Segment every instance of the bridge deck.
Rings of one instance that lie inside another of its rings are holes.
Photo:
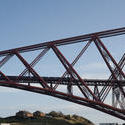
[[[111,84],[111,82],[115,83],[120,82],[122,86],[125,86],[125,80],[118,80],[120,81],[115,80],[99,79],[84,79],[84,80],[88,86],[96,86],[94,85],[103,86],[109,86],[107,85],[111,86],[110,82]],[[35,83],[39,83],[39,81],[36,77],[28,76],[19,76],[21,77],[15,76],[7,76],[10,80],[21,83],[33,83],[31,84]],[[57,84],[58,81],[60,83],[58,84],[64,85],[68,85],[70,81],[70,80],[69,78],[53,77],[41,77],[49,84]],[[74,81],[69,85],[78,85],[76,84],[80,81],[76,80],[72,80]],[[4,80],[3,81],[7,79],[4,79],[6,78],[0,77],[0,81]],[[81,82],[80,85],[82,85]]]

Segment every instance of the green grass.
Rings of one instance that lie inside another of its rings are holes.
[[[78,119],[72,118],[68,119],[64,117],[45,117],[47,116],[36,118],[33,117],[29,118],[23,118],[15,116],[11,116],[11,117],[4,118],[0,118],[0,123],[11,123],[11,125],[93,125],[91,122],[86,119],[85,119],[81,117],[76,118]]]

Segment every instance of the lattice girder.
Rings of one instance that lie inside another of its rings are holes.
[[[125,120],[124,100],[125,96],[124,85],[125,87],[125,75],[122,69],[123,69],[124,65],[124,60],[119,64],[118,62],[118,64],[102,42],[101,39],[102,38],[125,34],[125,28],[118,28],[120,29],[109,30],[75,37],[49,42],[23,47],[13,49],[0,52],[0,57],[4,57],[0,62],[0,67],[3,67],[5,63],[9,61],[13,56],[16,56],[25,67],[25,68],[20,75],[14,76],[9,76],[0,71],[0,86],[10,87],[24,90],[52,96],[65,100],[90,107],[106,113],[119,118]],[[78,73],[73,66],[75,65],[86,50],[92,41],[93,42],[94,42],[98,49],[111,73],[112,78],[111,78],[107,80],[98,80],[95,82],[94,80],[90,80],[89,82],[81,77]],[[50,49],[54,52],[56,56],[59,60],[65,69],[67,71],[59,78],[46,78],[40,75],[34,68],[34,67],[41,59]],[[58,46],[69,44],[72,44],[80,42],[84,42],[86,41],[88,42],[83,49],[79,54],[74,60],[71,64],[68,60],[59,49]],[[30,63],[20,54],[27,52],[33,51],[37,50],[42,50],[40,54]],[[112,87],[113,93],[113,100],[114,105],[106,104],[105,99]],[[67,87],[66,86],[67,91],[66,92],[60,91],[56,88],[62,84],[63,82]],[[81,91],[78,91],[82,93],[82,96],[75,95],[73,91],[73,86],[77,86],[77,88]],[[31,83],[29,82],[33,80],[35,82],[40,84],[42,86],[34,86],[32,81]],[[113,69],[109,62],[111,60],[114,65]],[[94,89],[90,88],[90,84],[93,84]],[[27,73],[32,74],[32,76],[26,76]],[[102,90],[101,92],[99,86],[103,86]],[[119,105],[114,103],[119,103],[120,107],[116,106]],[[29,84],[21,84],[25,82]],[[121,77],[122,79],[119,78]],[[117,87],[117,92],[116,90]]]

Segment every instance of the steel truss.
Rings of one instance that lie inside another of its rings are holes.
[[[17,48],[3,51],[0,51],[0,57],[2,57],[1,61],[0,62],[0,68],[14,56],[16,56],[24,65],[26,67],[19,76],[9,76],[0,71],[0,86],[10,87],[24,90],[34,92],[51,96],[55,97],[72,102],[90,107],[103,112],[124,120],[125,120],[125,89],[124,91],[125,83],[125,75],[123,71],[123,68],[125,64],[125,55],[124,53],[122,57],[119,62],[118,64],[103,43],[101,39],[102,38],[110,37],[118,35],[122,35],[125,34],[125,27],[123,28],[115,29],[83,35],[70,38],[46,42],[34,45]],[[102,79],[85,79],[81,78],[81,77],[75,69],[74,66],[90,45],[93,41],[94,42],[104,61],[109,69],[110,73],[111,71],[111,75],[108,80]],[[34,67],[43,57],[50,49],[54,52],[57,57],[64,67],[66,71],[61,77],[43,77],[36,71],[35,71]],[[84,42],[86,41],[88,43],[86,44],[72,63],[70,63],[59,49],[58,46],[77,43],[80,42]],[[20,54],[23,53],[31,51],[38,51],[36,50],[41,50],[40,54],[30,63]],[[112,90],[112,105],[108,104],[107,105],[105,101],[107,97]],[[63,85],[67,86],[67,92],[59,91],[57,87],[61,85]],[[75,95],[73,90],[73,86],[76,86],[81,94],[81,96]],[[34,86],[35,83],[40,84],[40,87]],[[113,65],[113,68],[110,63],[110,61]]]

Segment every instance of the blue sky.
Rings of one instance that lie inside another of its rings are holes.
[[[125,8],[125,0],[107,0],[103,1],[97,0],[49,0],[0,0],[0,44],[1,42],[0,51],[7,49],[40,43],[41,42],[54,40],[64,38],[80,35],[88,33],[116,28],[125,27],[125,14],[124,16]],[[93,109],[91,110],[86,107],[67,102],[61,100],[46,96],[13,89],[9,89],[1,87],[0,90],[0,96],[1,100],[0,107],[0,116],[4,116],[13,115],[17,111],[23,109],[33,111],[38,110],[42,110],[46,112],[53,110],[61,111],[68,114],[69,113],[82,115],[89,119],[95,123],[104,122],[120,122],[124,122],[103,113],[98,112]],[[100,77],[102,78],[107,77],[111,74],[107,70],[101,57],[95,47],[93,43],[88,50],[75,67],[80,74],[84,78],[96,78]],[[60,68],[60,64],[57,58],[56,59],[54,55],[51,50],[45,57],[42,62],[38,64],[35,68],[39,72],[41,72],[40,67],[48,72],[42,72],[41,75],[47,76],[52,75],[56,76],[60,76],[64,70],[64,68]],[[118,61],[124,52],[125,49],[124,44],[125,36],[119,37],[104,39],[105,44],[111,52],[114,57]],[[69,59],[70,63],[77,54],[81,48],[81,44],[76,44],[71,46],[65,47],[59,47],[64,54],[68,59]],[[15,58],[3,68],[4,72],[8,74],[17,74],[22,71],[21,66],[22,66]],[[30,52],[26,57],[31,56]],[[8,64],[10,66],[8,71],[7,67]],[[31,55],[35,57],[36,53]],[[52,67],[57,70],[51,70]],[[29,58],[29,62],[32,60]],[[71,52],[75,51],[75,53]],[[67,48],[70,47],[70,49]],[[73,57],[70,56],[73,55]],[[14,65],[14,67],[11,66]]]

